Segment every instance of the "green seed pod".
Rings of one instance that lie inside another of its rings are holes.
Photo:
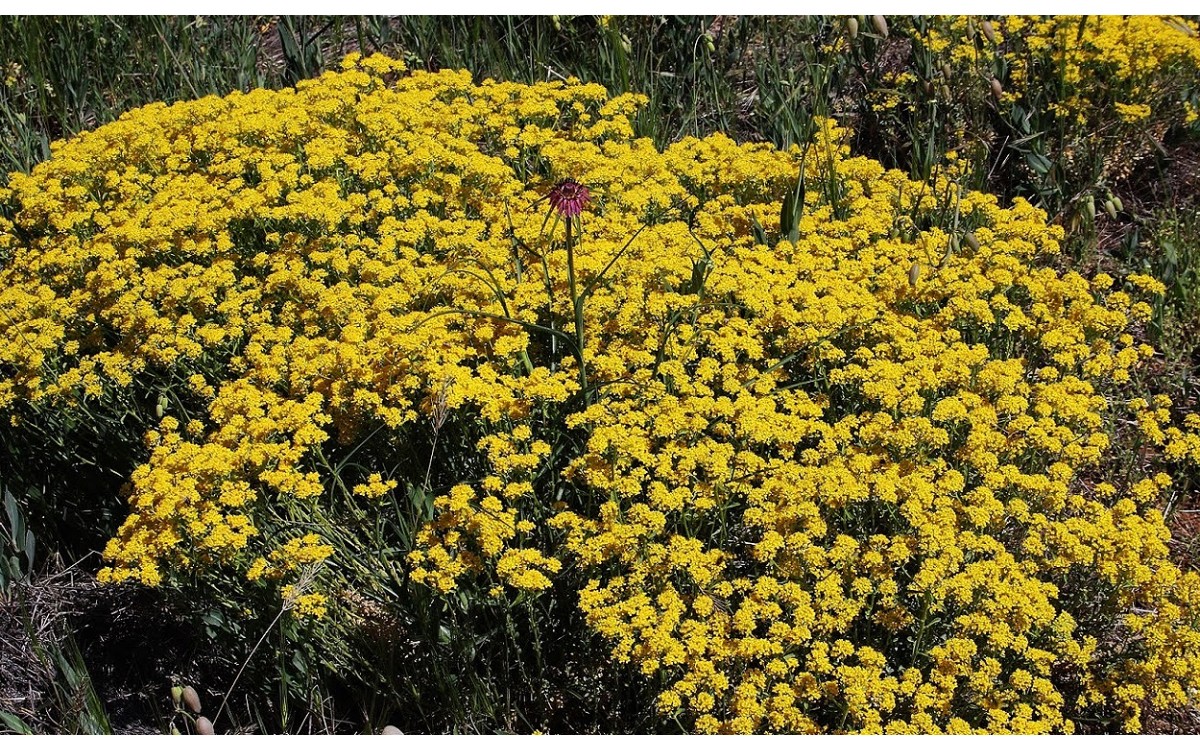
[[[181,734],[180,730],[175,726],[173,724],[170,728],[170,734],[173,735],[177,736],[181,735]]]
[[[964,240],[973,252],[978,252],[980,248],[980,244],[973,232],[967,232],[964,236]]]
[[[396,727],[392,725],[388,725],[383,728],[380,734],[383,735],[401,735],[404,733]]]
[[[156,416],[161,419],[168,405],[168,400],[166,394],[160,394],[156,406]]]
[[[1119,197],[1114,194],[1111,199],[1115,207],[1118,212],[1124,212],[1123,203]]]
[[[173,704],[178,709],[181,705],[183,690],[181,686],[176,685],[172,687],[170,693]]]
[[[846,30],[849,37],[852,40],[856,39],[858,34],[859,26],[858,19],[852,16],[847,18],[845,25]]]
[[[880,37],[887,38],[889,34],[886,20],[884,16],[880,15],[875,15],[871,17],[873,26]]]
[[[196,734],[201,735],[215,735],[215,730],[213,724],[209,719],[203,716],[199,716],[195,721],[195,726]]]
[[[713,38],[710,35],[706,34],[704,36],[704,40],[706,47],[710,53],[715,52],[715,46]]]
[[[990,21],[985,20],[980,25],[984,35],[990,43],[995,43],[995,33],[992,25]]]
[[[1096,213],[1095,199],[1093,195],[1088,195],[1084,203],[1084,207],[1089,219],[1094,220]]]
[[[910,285],[915,286],[920,278],[921,266],[919,262],[914,262],[911,267],[908,274],[908,280]]]
[[[951,236],[949,240],[948,245],[949,250],[953,253],[961,253],[961,246],[959,240],[956,236]]]
[[[185,706],[191,711],[198,714],[201,710],[201,703],[197,691],[191,686],[185,686],[182,691],[182,700]]]
[[[1111,218],[1115,220],[1119,217],[1117,215],[1117,210],[1113,200],[1106,200],[1104,204],[1105,210]]]

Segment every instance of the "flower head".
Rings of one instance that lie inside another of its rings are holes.
[[[568,178],[561,181],[554,186],[548,196],[551,206],[565,218],[571,218],[579,215],[590,199],[590,194],[586,187],[572,179]]]

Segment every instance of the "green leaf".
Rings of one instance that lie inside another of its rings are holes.
[[[1043,176],[1049,173],[1054,164],[1044,156],[1033,152],[1026,153],[1026,160],[1029,165],[1038,175]]]
[[[32,574],[35,558],[35,545],[36,541],[32,531],[26,531],[24,542],[24,553],[27,564],[27,568]]]
[[[751,218],[752,229],[756,243],[760,245],[767,245],[768,244],[766,232],[758,220],[757,217],[752,215]]]
[[[701,258],[693,263],[693,268],[691,277],[687,285],[682,291],[688,294],[695,294],[700,292],[703,287],[707,277],[711,264],[707,259]]]
[[[795,225],[795,195],[790,192],[784,194],[781,206],[780,221],[780,232],[782,236],[786,236],[791,233]]]
[[[20,539],[23,534],[18,534],[18,526],[23,525],[20,510],[15,496],[5,487],[4,493],[5,509],[8,520],[8,527],[12,535],[14,541]]]
[[[25,722],[15,715],[4,711],[0,711],[0,722],[6,726],[10,732],[27,735],[31,735],[35,732]]]

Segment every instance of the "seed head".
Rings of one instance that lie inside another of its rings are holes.
[[[572,179],[568,178],[559,182],[553,187],[548,196],[551,206],[565,218],[572,218],[579,215],[590,200],[590,194],[586,187]]]

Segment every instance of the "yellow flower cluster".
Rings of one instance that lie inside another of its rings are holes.
[[[480,500],[471,485],[458,484],[446,495],[434,499],[437,519],[417,534],[417,547],[407,556],[413,567],[412,580],[433,586],[444,593],[454,589],[463,574],[489,571],[492,576],[519,590],[538,591],[552,585],[549,577],[561,569],[560,560],[545,555],[536,548],[516,546],[537,528],[529,519],[518,520],[517,502],[529,503],[534,499],[531,478],[551,451],[549,444],[540,440],[533,441],[529,424],[518,424],[509,434],[489,434],[478,445],[494,472],[481,479],[480,488],[487,494]]]
[[[307,617],[315,619],[322,619],[327,612],[326,603],[327,599],[323,594],[315,593],[302,593],[293,585],[285,585],[281,592],[285,602],[285,607],[299,617]]]
[[[1065,160],[1071,166],[1089,147],[1104,155],[1104,173],[1095,177],[1122,177],[1135,159],[1152,151],[1145,133],[1160,141],[1170,128],[1196,121],[1196,101],[1189,95],[1190,83],[1200,72],[1200,29],[1195,20],[1172,16],[1061,16],[1004,16],[985,21],[982,17],[962,16],[930,18],[913,30],[912,37],[928,58],[927,91],[943,100],[964,96],[977,102],[996,97],[1004,114],[1012,111],[1015,123],[1028,116],[1037,124],[1057,120],[1064,132],[1079,133],[1088,143],[1062,144],[1048,157]],[[877,98],[915,81],[910,71],[885,73],[886,84],[870,94]],[[989,90],[988,80],[995,79],[1000,88]]]
[[[330,557],[334,552],[334,547],[323,543],[319,534],[308,534],[302,537],[290,540],[280,547],[270,552],[267,557],[260,557],[252,563],[246,577],[252,581],[260,578],[279,579],[304,567],[317,564]]]
[[[1168,16],[1100,16],[1004,17],[997,22],[1000,35],[1020,39],[1031,54],[1006,56],[1012,66],[1011,77],[1021,87],[1043,85],[1030,77],[1035,56],[1045,53],[1058,71],[1067,94],[1061,103],[1063,114],[1082,124],[1095,117],[1097,105],[1111,106],[1122,121],[1140,124],[1153,116],[1161,120],[1177,119],[1184,102],[1178,99],[1178,92],[1165,91],[1161,85],[1165,76],[1200,69],[1200,27],[1192,20]],[[1098,100],[1096,95],[1109,88],[1118,99]]]
[[[957,16],[934,19],[914,32],[917,41],[953,71],[963,69],[995,76],[992,63],[998,56],[1006,63],[1008,79],[1017,91],[1008,93],[1008,101],[1020,101],[1027,89],[1048,85],[1034,75],[1053,71],[1065,97],[1058,104],[1061,113],[1082,125],[1097,114],[1097,105],[1112,108],[1125,122],[1141,122],[1154,115],[1161,118],[1178,113],[1183,103],[1161,88],[1162,77],[1200,67],[1200,29],[1194,21],[1172,16],[1058,16],[1005,16],[986,21],[981,17]],[[1095,96],[1103,91],[1118,98],[1097,100]],[[1159,111],[1158,105],[1167,106],[1171,112]]]
[[[355,455],[365,480],[341,491],[325,447],[367,444],[370,434],[448,420],[483,436],[466,444],[407,555],[410,579],[441,592],[537,592],[562,582],[575,586],[588,625],[611,643],[613,655],[664,685],[657,708],[701,732],[1072,732],[1075,716],[1117,721],[1136,731],[1142,707],[1183,704],[1200,688],[1200,577],[1171,564],[1158,496],[1171,480],[1160,475],[1096,479],[1111,456],[1111,422],[1130,407],[1107,395],[1150,353],[1130,333],[1147,314],[1153,279],[1133,280],[1134,292],[1051,267],[1063,231],[1023,199],[1006,208],[943,174],[924,184],[847,152],[845,131],[825,121],[807,151],[692,137],[661,151],[635,135],[629,118],[643,100],[572,81],[525,85],[473,81],[467,72],[399,74],[398,62],[351,56],[342,70],[288,89],[143,108],[67,143],[4,191],[0,246],[0,406],[18,427],[41,409],[86,410],[96,397],[163,384],[203,407],[184,427],[170,414],[148,438],[147,459],[131,476],[130,514],[106,550],[105,580],[156,583],[184,568],[232,567],[251,578],[281,576],[334,553],[305,519],[280,511],[340,492],[373,504],[397,487],[381,456]],[[546,211],[544,178],[578,180],[591,195],[570,245]],[[1200,456],[1194,425],[1168,426],[1147,400],[1143,427],[1180,456]],[[808,188],[792,238],[780,232],[781,199],[804,173]],[[300,614],[320,615],[325,599],[290,588],[284,595]],[[262,538],[293,540],[269,551]]]

